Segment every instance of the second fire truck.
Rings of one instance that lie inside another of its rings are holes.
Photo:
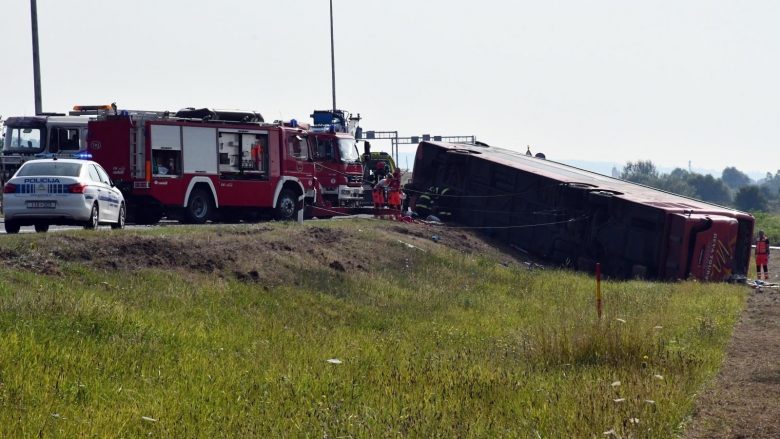
[[[311,116],[314,122],[309,128],[313,135],[312,150],[312,159],[315,163],[315,174],[322,189],[323,203],[333,207],[359,207],[363,198],[363,166],[361,162],[355,139],[355,133],[360,117],[351,117],[347,112],[340,110],[315,110]]]

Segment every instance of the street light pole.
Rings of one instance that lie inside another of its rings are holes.
[[[32,35],[32,43],[34,79],[35,110],[35,114],[38,115],[42,113],[41,81],[40,74],[39,48],[38,37],[37,12],[37,5],[36,0],[31,0],[31,13]]]
[[[332,99],[333,109],[334,113],[337,109],[336,102],[336,90],[335,67],[334,42],[333,19],[333,2],[334,1],[330,0],[330,26],[331,48],[332,77]]]

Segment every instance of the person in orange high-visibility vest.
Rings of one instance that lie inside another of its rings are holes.
[[[372,191],[372,196],[374,207],[374,216],[377,217],[380,215],[379,209],[384,209],[386,201],[385,194],[386,190],[388,186],[389,182],[387,178],[383,178],[375,185]]]
[[[400,179],[400,172],[397,168],[389,179],[388,190],[388,201],[387,203],[390,209],[401,211],[401,202]]]
[[[384,188],[378,184],[372,189],[372,197],[374,208],[380,209],[384,207],[385,200],[384,193]]]
[[[768,269],[768,262],[770,251],[769,241],[762,229],[758,233],[758,238],[756,242],[756,247],[755,251],[756,259],[756,278],[761,280],[761,269],[763,269],[764,280],[769,280]]]

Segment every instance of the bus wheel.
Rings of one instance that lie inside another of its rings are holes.
[[[202,224],[209,220],[213,210],[211,197],[209,193],[202,189],[196,189],[191,194],[184,213],[185,222],[195,224]]]

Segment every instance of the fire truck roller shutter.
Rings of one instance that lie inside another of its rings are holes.
[[[213,128],[184,126],[182,132],[182,143],[183,169],[184,173],[215,175],[218,173],[218,155],[217,130]]]

